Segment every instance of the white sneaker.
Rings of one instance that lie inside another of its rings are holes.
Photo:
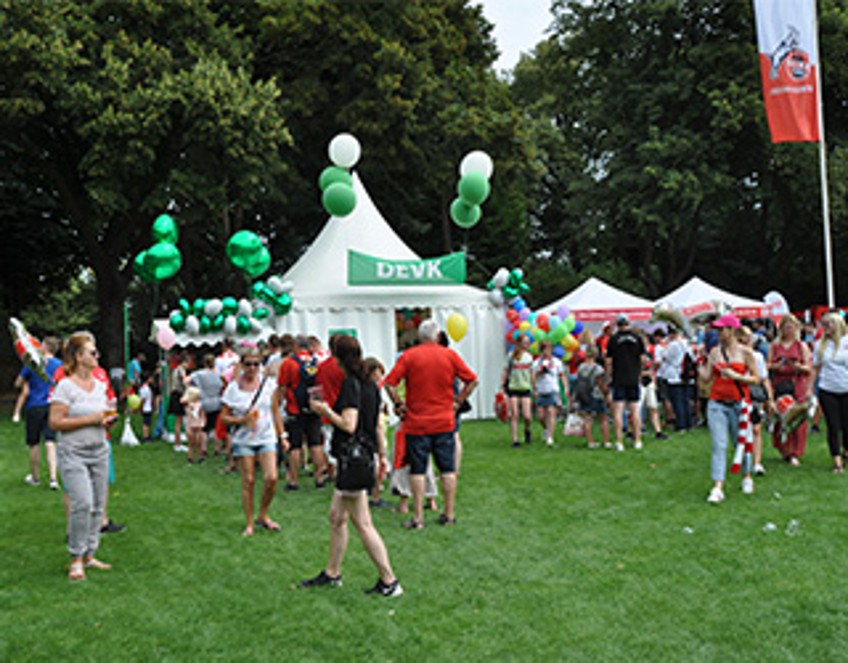
[[[554,446],[554,442],[552,438],[547,438],[545,441],[548,447],[552,447]]]
[[[711,490],[706,502],[713,504],[717,504],[721,503],[724,499],[724,494],[721,488],[715,487]]]
[[[754,483],[752,477],[743,477],[741,485],[741,489],[744,494],[753,494],[754,490]]]
[[[188,447],[185,445],[175,445],[174,447],[174,451],[177,452],[182,452],[184,453],[188,451]]]
[[[39,480],[34,478],[32,474],[28,474],[25,478],[25,483],[32,486],[37,486],[41,485]]]
[[[616,443],[615,447],[616,451],[623,452],[625,449],[624,445],[621,443]]]
[[[637,450],[641,450],[643,449],[643,445],[641,441],[638,441],[634,443],[634,449]]]
[[[757,476],[763,476],[766,474],[766,470],[762,464],[756,464],[753,469],[753,473]]]
[[[55,480],[51,480],[49,486],[51,490],[57,490],[59,489],[59,485],[58,481],[54,479]]]

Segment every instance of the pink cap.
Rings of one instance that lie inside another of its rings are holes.
[[[729,313],[723,315],[712,323],[712,326],[716,328],[729,327],[735,329],[739,329],[741,326],[739,319],[735,316]]]

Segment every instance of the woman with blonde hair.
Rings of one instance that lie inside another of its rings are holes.
[[[58,433],[57,456],[63,484],[71,502],[68,526],[68,548],[71,558],[68,577],[72,581],[85,580],[85,569],[93,568],[107,570],[112,567],[94,557],[100,543],[101,523],[108,491],[109,451],[107,444],[107,428],[115,422],[117,415],[115,401],[108,396],[106,383],[92,377],[92,373],[98,366],[98,352],[92,335],[86,332],[77,332],[68,339],[64,354],[64,370],[66,378],[58,382],[51,399],[49,417],[50,427]]]
[[[778,326],[778,337],[770,344],[767,361],[769,375],[775,398],[788,395],[799,401],[804,400],[808,393],[809,377],[812,369],[809,348],[799,339],[800,323],[796,317],[790,314],[783,316]],[[784,437],[779,422],[773,430],[773,445],[791,466],[800,466],[799,459],[805,453],[807,438],[807,424],[805,420],[799,427]]]
[[[823,334],[816,346],[813,355],[813,377],[809,382],[808,395],[812,395],[813,385],[818,378],[819,398],[827,425],[828,446],[834,463],[833,472],[840,474],[844,471],[843,457],[848,443],[848,340],[845,322],[838,313],[827,313],[821,319]]]

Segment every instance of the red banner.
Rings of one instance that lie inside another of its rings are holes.
[[[820,130],[818,116],[818,57],[815,0],[754,0],[761,76],[766,114],[773,142],[816,142],[820,140]]]

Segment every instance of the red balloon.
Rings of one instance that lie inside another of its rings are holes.
[[[511,308],[507,310],[506,315],[507,320],[513,323],[517,323],[519,320],[519,313]]]
[[[547,314],[539,313],[536,319],[536,325],[545,332],[549,331],[549,318]]]

